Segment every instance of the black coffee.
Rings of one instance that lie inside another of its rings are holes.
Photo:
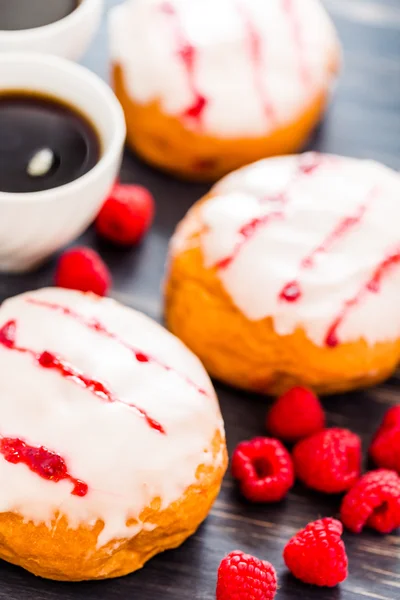
[[[63,18],[75,10],[79,4],[79,0],[0,0],[0,30],[20,30],[34,28],[50,24]]]
[[[79,178],[95,166],[100,156],[100,139],[94,127],[87,118],[71,107],[57,99],[23,92],[0,93],[0,191],[13,193],[42,191],[60,186]]]

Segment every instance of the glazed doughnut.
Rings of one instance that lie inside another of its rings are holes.
[[[398,301],[400,286],[400,175],[377,162],[311,153],[265,159],[229,175],[213,188],[208,196],[192,208],[179,226],[172,241],[166,285],[166,317],[169,328],[196,353],[213,376],[241,388],[269,394],[279,394],[294,385],[306,385],[321,393],[333,393],[373,384],[387,378],[394,370],[400,359],[400,305]]]
[[[264,157],[298,151],[302,147],[322,115],[340,63],[340,48],[334,28],[319,0],[164,0],[127,0],[110,13],[110,36],[114,88],[125,112],[130,146],[152,164],[182,177],[200,180],[214,180],[243,165]]]
[[[143,315],[113,301],[70,290],[46,289],[11,298],[0,307],[0,362],[2,374],[0,388],[0,557],[43,577],[61,580],[99,579],[123,575],[138,569],[155,554],[179,545],[192,534],[207,515],[218,492],[226,466],[226,454],[223,424],[213,388],[201,364],[182,343],[160,326]]]

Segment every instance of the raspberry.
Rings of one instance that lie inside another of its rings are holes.
[[[400,473],[400,405],[388,410],[381,425],[376,434],[369,449],[370,456],[375,464],[380,467],[394,470]]]
[[[396,472],[384,469],[379,469],[368,473],[361,478],[344,497],[341,508],[341,518],[345,526],[355,533],[360,533],[365,525],[381,533],[389,533],[400,526],[400,478]]]
[[[107,292],[111,284],[111,276],[107,267],[104,263],[101,258],[94,250],[84,247],[79,247],[66,251],[60,258],[57,267],[55,277],[56,286],[67,288],[80,290],[84,292],[92,292],[100,296],[104,296]]]
[[[284,498],[294,482],[294,473],[292,461],[289,453],[279,441],[271,438],[258,437],[248,441],[241,442],[234,451],[232,459],[232,475],[239,480],[242,493],[249,500],[255,502],[276,502]]]
[[[261,560],[255,557],[240,551],[233,551],[222,560],[218,570],[218,577],[216,595],[216,600],[272,600],[275,596],[277,588],[277,577],[275,569],[269,562]]]
[[[135,185],[125,185],[116,183],[97,217],[95,225],[98,234],[110,241],[116,244],[129,246],[138,243],[144,236],[151,225],[154,215],[154,201],[152,196],[148,190],[141,186]]]
[[[347,576],[348,561],[344,544],[341,538],[343,528],[340,522],[331,518],[325,518],[308,524],[305,528],[297,533],[285,546],[283,556],[287,567],[296,578],[306,583],[320,586],[333,587],[345,580]]]
[[[353,485],[360,475],[361,467],[361,441],[357,435],[346,429],[333,428],[321,431],[299,442],[294,448],[293,457],[296,475],[308,487],[324,493],[338,493],[346,491]]]
[[[400,404],[391,408],[387,411],[385,415],[382,423],[378,431],[378,433],[384,430],[389,429],[395,427],[400,427]]]
[[[270,433],[276,437],[290,443],[295,442],[325,428],[325,416],[321,405],[318,399],[311,390],[301,387],[294,387],[279,398],[271,408],[267,417],[267,428]]]

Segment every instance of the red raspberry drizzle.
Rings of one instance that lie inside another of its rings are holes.
[[[197,59],[197,50],[188,40],[182,23],[178,13],[174,6],[168,2],[164,2],[161,6],[162,12],[170,17],[174,26],[174,31],[178,49],[178,55],[185,69],[188,85],[194,98],[192,105],[185,110],[183,116],[192,119],[201,125],[203,115],[207,105],[207,100],[199,90],[196,83],[195,70]]]
[[[305,269],[310,269],[314,266],[316,256],[320,254],[328,252],[335,243],[340,239],[351,229],[360,222],[364,215],[367,208],[367,203],[362,204],[354,215],[345,217],[340,220],[338,224],[328,235],[322,243],[314,249],[300,262],[300,268]],[[300,299],[302,295],[301,285],[297,279],[285,284],[279,295],[279,298],[288,302],[294,302]]]
[[[368,292],[377,293],[379,292],[382,281],[385,277],[392,269],[395,266],[400,264],[400,249],[395,251],[380,262],[376,268],[371,278],[362,286],[354,297],[346,301],[341,311],[328,330],[325,340],[325,345],[332,347],[336,347],[339,343],[337,332],[339,327],[352,309],[360,303],[360,302]]]
[[[130,351],[138,362],[145,363],[152,363],[169,372],[173,372],[185,381],[198,392],[203,395],[207,395],[206,391],[198,386],[191,380],[184,375],[176,371],[171,367],[163,363],[157,359],[130,345],[116,334],[110,331],[100,322],[94,319],[88,319],[69,308],[58,304],[32,298],[28,298],[27,303],[40,307],[59,312],[66,316],[74,319],[84,326],[97,332],[112,340],[116,341]]]
[[[277,219],[283,219],[285,215],[283,210],[278,210],[252,219],[243,225],[237,233],[240,237],[231,254],[217,262],[214,266],[218,269],[224,269],[230,266],[239,254],[243,248],[262,227]],[[283,207],[290,201],[289,194],[290,189],[298,180],[301,177],[310,175],[324,163],[325,157],[316,153],[308,153],[300,157],[295,174],[290,181],[287,189],[276,195],[265,197],[260,199],[260,203],[275,201]]]
[[[283,218],[283,212],[277,211],[278,212],[273,212],[254,219],[243,226],[238,233],[240,238],[234,247],[233,251],[230,255],[219,261],[215,265],[217,269],[225,269],[232,263],[239,254],[244,245],[251,239],[258,230],[272,221]]]
[[[9,438],[3,437],[0,441],[0,452],[7,461],[14,464],[24,464],[32,471],[44,479],[56,482],[63,480],[69,480],[74,486],[71,494],[76,496],[83,497],[88,493],[88,485],[84,482],[71,476],[68,472],[67,466],[65,460],[60,456],[54,452],[43,447],[34,447],[17,438]]]
[[[262,103],[264,111],[268,121],[273,121],[275,118],[275,111],[273,106],[266,94],[264,88],[263,78],[265,73],[265,66],[263,60],[263,41],[258,31],[256,26],[246,8],[242,0],[236,0],[237,4],[237,9],[243,20],[247,35],[249,48],[253,67],[255,87]]]
[[[173,19],[174,31],[178,49],[177,54],[184,67],[189,88],[194,98],[193,103],[183,112],[183,117],[192,119],[201,125],[204,112],[208,104],[208,100],[197,87],[195,74],[198,51],[194,45],[187,39],[182,22],[176,9],[172,4],[167,1],[160,6],[162,12]],[[265,69],[262,58],[262,39],[246,10],[244,5],[236,4],[242,16],[247,32],[251,57],[254,71],[255,86],[262,101],[265,113],[268,119],[274,119],[275,113],[273,106],[265,94],[263,83],[263,77]],[[293,4],[293,0],[282,0],[284,10],[287,15],[297,50],[299,62],[300,77],[305,86],[310,85],[310,73],[305,58],[304,45],[301,33],[300,23]]]
[[[36,363],[43,368],[55,370],[63,377],[80,386],[88,390],[101,399],[108,402],[120,402],[102,382],[92,379],[70,364],[54,354],[50,352],[46,351],[39,353],[31,349],[17,346],[15,341],[16,335],[16,320],[9,320],[0,330],[0,344],[11,350],[32,356]],[[123,403],[136,411],[144,419],[151,428],[165,435],[165,431],[161,424],[153,419],[142,409],[133,404]]]
[[[340,313],[329,328],[325,338],[325,345],[333,348],[339,344],[337,330],[349,313],[363,298],[368,292],[377,293],[380,289],[381,282],[394,265],[400,264],[400,249],[383,259],[376,268],[371,279],[364,284],[354,297],[346,301]],[[314,267],[316,256],[329,251],[333,244],[361,221],[371,201],[378,193],[378,188],[374,187],[370,192],[367,199],[358,209],[354,215],[344,217],[327,237],[301,261],[300,268],[307,269]],[[239,254],[245,244],[258,232],[260,228],[267,225],[274,220],[285,217],[284,211],[280,210],[254,218],[244,224],[238,232],[240,238],[234,247],[231,254],[217,262],[215,266],[218,269],[224,269],[230,266]],[[323,164],[327,161],[325,156],[314,153],[309,153],[300,157],[296,173],[290,182],[288,188],[273,198],[269,197],[260,199],[260,202],[275,200],[283,206],[289,201],[289,188],[296,183],[300,177],[312,174]],[[296,279],[285,284],[279,295],[280,299],[291,303],[295,302],[301,298],[302,292],[300,284]],[[335,161],[335,157],[327,157],[330,164]]]
[[[305,57],[304,44],[301,33],[301,29],[300,22],[294,7],[293,0],[282,0],[284,10],[287,15],[297,49],[299,64],[300,75],[304,86],[308,86],[311,82],[310,71],[309,71]]]
[[[302,294],[301,289],[299,284],[295,279],[285,285],[279,295],[280,299],[291,303],[296,302],[300,298]]]

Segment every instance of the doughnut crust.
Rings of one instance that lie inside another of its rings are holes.
[[[245,181],[245,176],[240,179],[246,168],[232,174],[211,190],[210,194],[194,205],[177,228],[171,246],[165,285],[165,317],[168,328],[188,345],[200,358],[210,374],[221,381],[239,388],[265,394],[278,395],[295,385],[304,385],[321,394],[332,394],[374,385],[388,378],[395,371],[400,359],[400,338],[378,340],[373,344],[362,336],[354,340],[342,340],[335,348],[316,343],[301,324],[286,334],[278,334],[271,315],[258,319],[249,319],[237,305],[223,283],[215,265],[206,264],[202,237],[207,230],[202,214],[203,207],[217,196],[226,181]],[[398,255],[392,267],[393,276],[398,274]],[[267,285],[260,281],[260,295]],[[260,161],[261,169],[270,161]],[[264,173],[264,181],[268,181],[268,174]],[[260,256],[258,260],[271,260]],[[249,177],[246,184],[251,187]],[[393,329],[399,324],[393,322]]]
[[[341,63],[340,46],[333,24],[319,0],[227,0],[194,2],[190,0],[127,0],[111,11],[109,24],[113,88],[123,107],[127,123],[127,140],[131,148],[152,165],[182,178],[200,181],[212,181],[235,169],[264,157],[296,152],[303,146],[323,114]]]
[[[22,567],[39,576],[56,580],[73,581],[118,577],[139,569],[155,554],[180,545],[193,533],[207,516],[218,493],[227,465],[227,455],[223,422],[213,387],[201,363],[180,341],[151,319],[112,300],[61,288],[50,288],[27,293],[8,300],[0,307],[0,362],[3,372],[0,389],[0,558]]]
[[[320,120],[329,98],[329,90],[322,90],[296,120],[276,130],[268,136],[256,138],[218,138],[214,136],[202,134],[187,128],[179,118],[171,116],[163,112],[159,102],[154,102],[144,105],[135,101],[128,93],[122,68],[119,64],[114,64],[112,68],[113,88],[124,110],[127,127],[127,141],[132,150],[153,166],[171,173],[179,178],[196,181],[214,181],[226,174],[244,165],[265,157],[294,153],[301,149]],[[338,58],[332,61],[332,75],[338,70]]]
[[[196,475],[197,481],[184,492],[181,498],[164,510],[160,510],[160,502],[157,498],[140,514],[140,522],[153,524],[150,530],[144,529],[131,539],[114,539],[103,547],[97,549],[97,539],[104,525],[99,521],[92,527],[81,526],[76,529],[70,528],[66,517],[60,513],[54,517],[51,524],[26,522],[20,515],[10,512],[0,514],[0,558],[14,564],[22,567],[38,576],[61,581],[76,581],[111,578],[125,575],[142,568],[145,563],[155,555],[166,550],[178,547],[193,533],[207,516],[219,492],[222,479],[226,469],[227,457],[225,443],[218,431],[213,441],[212,448],[215,465],[200,465]]]
[[[168,328],[185,342],[201,359],[211,376],[239,388],[269,395],[279,395],[296,385],[304,385],[321,394],[332,394],[374,385],[388,378],[395,370],[400,359],[400,341],[379,343],[370,348],[364,340],[342,344],[334,351],[314,345],[300,328],[293,334],[282,337],[275,332],[270,318],[255,322],[250,321],[236,308],[211,269],[204,269],[200,248],[193,248],[172,259],[165,289],[165,317]]]

